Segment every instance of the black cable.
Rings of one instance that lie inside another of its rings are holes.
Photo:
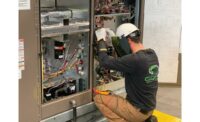
[[[58,5],[57,0],[54,0],[55,4],[54,2],[54,5],[55,8],[56,10]]]

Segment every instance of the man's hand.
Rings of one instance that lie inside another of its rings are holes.
[[[106,41],[106,29],[104,28],[102,28],[95,31],[95,32],[97,39],[97,41],[104,40],[102,41]]]
[[[111,37],[115,36],[115,34],[111,29],[107,28],[102,28],[95,31],[95,33],[97,38],[97,42],[98,41],[102,40],[107,41],[107,39],[110,39],[111,41]]]
[[[111,41],[111,37],[112,37],[116,36],[114,32],[112,32],[114,31],[109,28],[105,28],[107,36]]]

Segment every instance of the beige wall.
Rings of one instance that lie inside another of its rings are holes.
[[[160,67],[159,82],[164,83],[176,83],[177,81],[178,59],[178,54],[180,50],[181,22],[181,0],[146,0],[145,3],[144,24],[144,35],[143,40],[145,47],[155,49],[155,50],[158,55],[160,63]]]

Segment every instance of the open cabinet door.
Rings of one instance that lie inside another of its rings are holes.
[[[41,115],[40,117],[41,107],[41,85],[39,72],[40,70],[39,62],[40,64],[39,55],[39,47],[39,41],[40,39],[38,35],[39,35],[39,27],[35,27],[40,25],[39,24],[39,17],[38,13],[35,13],[40,11],[36,8],[40,5],[38,0],[28,0],[20,1],[22,0],[18,1],[21,2],[21,6],[19,9],[19,42],[22,49],[23,50],[19,50],[20,58],[22,64],[20,69],[21,73],[21,77],[19,80],[19,122],[36,122],[40,121]]]

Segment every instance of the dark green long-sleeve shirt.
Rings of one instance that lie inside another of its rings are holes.
[[[156,97],[158,86],[157,76],[158,74],[159,64],[157,56],[153,49],[146,49],[145,50],[141,50],[133,54],[126,55],[122,57],[116,59],[112,57],[107,55],[106,51],[99,51],[99,53],[100,65],[106,68],[115,70],[123,72],[125,76],[125,87],[127,94],[127,95],[126,99],[133,105],[141,109],[148,111],[153,110],[156,106]],[[101,48],[105,48],[105,42],[101,41],[99,43],[99,47]]]

